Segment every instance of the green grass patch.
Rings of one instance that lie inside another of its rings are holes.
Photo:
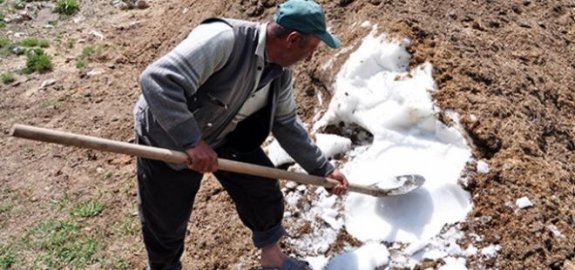
[[[115,227],[119,233],[125,236],[135,236],[140,234],[140,227],[139,220],[137,216],[127,216],[122,219],[122,220],[115,224]]]
[[[105,206],[103,203],[99,202],[96,200],[89,200],[89,201],[78,203],[70,212],[70,214],[75,217],[84,217],[84,218],[97,216],[98,215],[104,210]]]
[[[0,75],[0,80],[1,80],[3,84],[9,84],[15,81],[15,78],[13,74],[8,72]],[[0,214],[2,209],[0,206]]]
[[[34,72],[43,73],[47,72],[52,70],[53,66],[51,60],[51,58],[47,55],[45,53],[42,49],[38,48],[35,49],[31,49],[26,52],[27,59],[26,66],[23,71],[24,74],[30,74]]]
[[[38,47],[45,48],[49,47],[49,43],[48,40],[36,38],[34,37],[28,37],[30,38],[25,38],[19,41],[18,44],[19,45],[26,47]]]
[[[77,12],[80,8],[79,3],[75,0],[59,0],[56,5],[55,12],[56,12],[62,15],[72,15]]]
[[[67,246],[65,246],[57,252],[57,256],[67,263],[85,265],[90,261],[92,257],[95,253],[97,249],[97,243],[95,239],[90,238],[74,242]]]
[[[113,267],[115,269],[120,269],[124,270],[131,269],[130,265],[128,261],[122,258],[116,258],[114,262]]]
[[[15,264],[16,260],[16,255],[12,250],[2,247],[0,247],[0,269],[4,270],[9,269]]]
[[[83,48],[81,53],[79,57],[77,58],[76,63],[76,68],[79,69],[85,69],[91,61],[91,60],[96,59],[103,57],[104,53],[104,48],[101,46],[87,46]]]
[[[82,235],[80,226],[74,222],[57,220],[50,220],[37,226],[27,233],[23,240],[24,244],[29,248],[34,249],[34,253],[38,255],[34,263],[36,268],[49,269],[60,269],[64,268],[81,269],[93,262],[93,256],[97,251],[99,244],[94,238]]]

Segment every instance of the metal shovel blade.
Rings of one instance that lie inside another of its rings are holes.
[[[409,174],[396,176],[390,181],[393,183],[384,183],[387,185],[383,186],[382,183],[376,183],[369,186],[377,189],[381,192],[378,196],[393,196],[402,195],[410,192],[417,189],[423,185],[426,179],[423,176],[415,174]]]

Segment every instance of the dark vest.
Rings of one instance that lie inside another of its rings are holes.
[[[198,122],[198,126],[201,128],[204,140],[211,142],[219,134],[238,112],[251,93],[255,86],[255,77],[256,69],[263,69],[263,66],[258,66],[258,57],[255,53],[259,38],[258,33],[258,23],[229,19],[211,18],[201,23],[208,23],[218,21],[225,22],[233,28],[235,37],[235,41],[233,50],[224,67],[219,70],[210,76],[208,80],[200,86],[195,95],[189,98],[189,107],[190,111],[194,112],[194,116]],[[270,90],[270,96],[275,96],[276,90],[272,83]]]

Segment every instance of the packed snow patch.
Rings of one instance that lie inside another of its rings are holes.
[[[376,185],[384,188],[397,183],[390,182],[398,175],[419,174],[426,178],[425,184],[417,190],[400,196],[378,198],[350,192],[343,200],[336,200],[320,188],[314,192],[292,190],[287,192],[286,200],[291,203],[287,210],[300,213],[290,216],[286,222],[298,224],[305,222],[312,228],[309,232],[290,240],[300,254],[305,254],[315,269],[372,269],[384,267],[412,267],[421,260],[442,258],[450,269],[465,269],[465,257],[477,254],[478,250],[472,246],[462,248],[455,242],[464,236],[455,225],[464,219],[472,207],[470,196],[458,183],[462,170],[471,157],[471,152],[458,125],[458,116],[454,111],[447,114],[455,124],[448,127],[435,117],[439,109],[432,101],[431,94],[436,88],[430,63],[425,63],[408,71],[410,56],[406,49],[409,40],[391,41],[386,36],[370,33],[350,56],[337,75],[332,99],[326,112],[314,125],[312,130],[321,149],[330,157],[343,152],[343,161],[334,160],[352,183],[362,185]],[[343,229],[363,244],[359,248],[347,247],[338,254],[331,256],[326,253]],[[279,145],[272,143],[268,149],[270,157],[276,165],[291,161]],[[329,125],[344,126],[339,136],[318,133]],[[488,170],[481,164],[478,170],[484,172]]]

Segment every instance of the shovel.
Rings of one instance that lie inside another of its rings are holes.
[[[65,132],[25,125],[15,124],[12,129],[10,135],[17,137],[40,141],[47,142],[124,154],[178,164],[188,164],[188,157],[185,153],[161,148],[146,146]],[[218,166],[220,170],[257,176],[275,179],[288,179],[299,183],[319,186],[330,188],[340,183],[333,179],[294,172],[241,162],[226,159],[218,158]],[[386,188],[378,187],[378,183],[368,186],[353,184],[350,183],[348,191],[361,193],[378,197],[401,195],[409,192],[418,188],[424,183],[425,179],[419,175],[401,175],[394,178],[392,187]]]

